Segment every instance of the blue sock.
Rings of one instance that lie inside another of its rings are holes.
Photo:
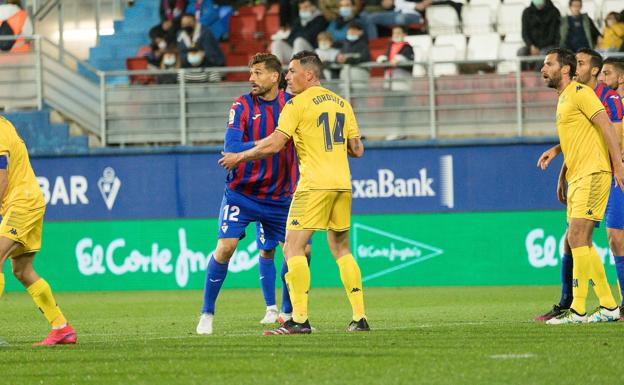
[[[622,298],[623,298],[622,302],[624,305],[624,256],[614,256],[617,275],[621,293]]]
[[[282,267],[280,276],[282,281],[282,304],[281,308],[282,313],[286,313],[291,314],[293,309],[285,279],[285,275],[288,271],[288,267],[286,261],[284,260]]]
[[[206,278],[204,290],[204,300],[202,309],[202,313],[209,313],[214,314],[215,304],[220,290],[226,277],[228,269],[228,264],[221,264],[215,260],[214,256],[211,256],[206,273]]]
[[[572,288],[573,274],[573,259],[572,255],[564,254],[564,255],[561,261],[562,262],[561,271],[561,281],[562,285],[561,290],[561,296],[559,306],[563,308],[570,308],[573,300]]]
[[[276,271],[273,259],[268,259],[260,257],[259,260],[259,269],[261,285],[266,305],[267,306],[273,306],[276,304],[275,295],[275,289]]]

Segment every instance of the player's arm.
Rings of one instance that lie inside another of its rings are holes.
[[[228,170],[231,170],[239,164],[244,162],[262,159],[270,156],[280,151],[286,144],[291,139],[277,130],[267,137],[261,140],[256,142],[256,146],[248,150],[242,152],[236,153],[223,152],[223,157],[217,163]]]
[[[354,138],[348,139],[347,143],[347,147],[348,155],[352,157],[359,158],[363,156],[364,151],[364,147],[363,143],[359,137]]]
[[[243,98],[238,98],[233,104],[229,113],[229,117],[224,140],[224,152],[241,152],[253,148],[255,142],[244,142],[243,139],[244,128],[247,123],[247,115],[243,104],[244,102]]]
[[[608,115],[604,110],[602,110],[594,115],[592,122],[599,126],[602,132],[604,138],[607,145],[613,169],[614,178],[617,186],[624,190],[624,166],[622,163],[622,157],[618,138],[615,137],[615,133]]]
[[[543,170],[546,170],[552,160],[555,158],[562,152],[560,144],[556,144],[558,145],[554,146],[543,153],[538,160],[537,165],[539,167]]]
[[[563,162],[558,179],[557,188],[557,197],[560,202],[565,205],[566,205],[567,200],[566,181],[567,165]]]

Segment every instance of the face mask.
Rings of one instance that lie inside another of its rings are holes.
[[[200,64],[201,60],[201,58],[199,55],[195,54],[189,54],[187,57],[189,64],[194,65],[192,66]]]
[[[348,7],[340,7],[339,10],[339,15],[344,18],[349,18],[351,17],[353,13],[352,8]]]
[[[349,42],[354,42],[358,40],[359,38],[359,36],[357,35],[347,34],[346,36],[346,40],[351,41]]]
[[[166,49],[167,48],[167,44],[166,41],[160,41],[158,44],[158,48],[162,50]]]
[[[545,2],[545,0],[532,0],[532,4],[536,7],[538,8],[542,8],[544,6]]]
[[[306,20],[306,21],[311,19],[312,15],[313,14],[309,11],[300,11],[299,14],[300,19],[302,20]]]
[[[319,48],[322,50],[327,50],[331,48],[331,44],[329,42],[325,42],[325,41],[323,42],[319,42]]]
[[[163,59],[163,64],[166,66],[171,66],[175,65],[176,61],[176,57],[174,56],[165,56]]]
[[[403,41],[404,40],[403,36],[393,36],[392,38],[392,42],[397,43],[399,43]]]

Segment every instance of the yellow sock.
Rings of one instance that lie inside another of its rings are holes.
[[[56,303],[49,284],[43,279],[40,279],[27,288],[28,293],[30,294],[33,300],[45,317],[51,324],[54,329],[62,326],[67,323],[67,322],[61,311]]]
[[[341,279],[345,288],[347,296],[351,304],[353,312],[353,320],[357,321],[365,317],[363,291],[361,273],[358,265],[352,254],[348,254],[341,257],[336,261],[339,267]]]
[[[304,323],[308,318],[308,293],[310,286],[310,272],[307,260],[305,256],[295,256],[288,259],[287,263],[288,269],[288,273],[286,273],[285,278],[287,284],[293,307],[293,311],[292,316],[294,321],[298,323]]]
[[[584,246],[572,249],[573,261],[573,301],[571,306],[577,313],[582,315],[586,313],[586,301],[588,290],[588,283],[590,272],[590,251],[588,246]]]
[[[0,272],[0,297],[2,297],[5,285],[5,282],[4,273]]]
[[[590,276],[594,284],[594,291],[598,298],[601,306],[610,309],[616,308],[617,304],[613,296],[608,282],[603,264],[596,249],[592,246],[590,249]]]

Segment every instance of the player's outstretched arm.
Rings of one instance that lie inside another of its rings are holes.
[[[256,142],[256,146],[243,152],[235,153],[223,152],[223,157],[217,163],[228,170],[231,170],[239,164],[244,162],[266,158],[280,151],[289,140],[285,135],[276,131],[267,137],[261,140]]]
[[[537,165],[537,166],[543,170],[546,170],[552,160],[558,156],[561,152],[561,148],[560,144],[557,145],[549,149],[542,154],[538,160]]]
[[[359,137],[356,138],[348,139],[347,146],[348,155],[352,157],[354,157],[359,158],[363,156],[364,151],[364,147],[363,143]]]
[[[615,136],[615,131],[612,126],[610,119],[605,111],[601,111],[593,117],[592,121],[600,127],[603,136],[608,147],[608,149],[611,160],[613,170],[613,174],[616,184],[624,191],[624,166],[622,163],[622,157],[618,139]]]

